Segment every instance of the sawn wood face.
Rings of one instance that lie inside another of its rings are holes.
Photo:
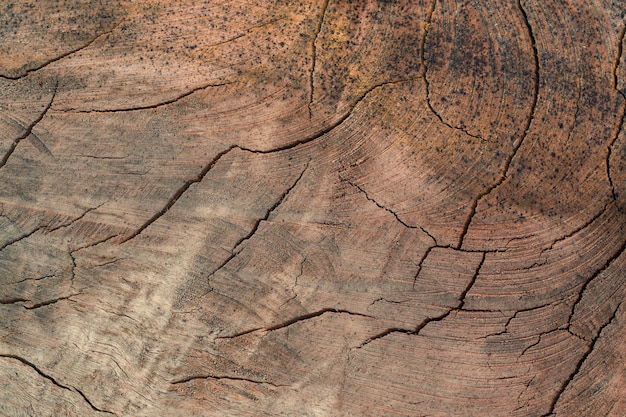
[[[10,416],[554,416],[626,416],[626,137],[623,124],[626,107],[625,3],[608,0],[262,1],[49,1],[0,3],[0,414]]]

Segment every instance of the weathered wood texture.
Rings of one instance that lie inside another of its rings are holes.
[[[0,414],[11,416],[274,416],[626,416],[626,136],[623,127],[626,98],[626,65],[623,51],[626,4],[619,0],[263,1],[44,1],[0,2]]]

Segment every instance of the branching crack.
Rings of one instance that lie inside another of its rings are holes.
[[[374,199],[370,197],[368,193],[361,187],[357,184],[349,180],[345,179],[340,179],[346,182],[364,194],[367,200],[372,202],[378,207],[386,211],[394,216],[397,221],[405,227],[411,229],[420,229],[424,233],[430,237],[437,246],[437,241],[434,236],[421,226],[414,226],[407,223],[400,218],[396,212],[390,209],[379,203]]]
[[[52,58],[37,66],[33,68],[27,69],[21,74],[16,76],[9,76],[0,74],[0,78],[11,80],[16,80],[27,77],[31,73],[38,71],[49,65],[61,60],[69,56],[87,48],[99,39],[112,33],[116,28],[120,26],[122,22],[121,21],[118,23],[109,30],[97,35],[90,40],[86,43],[79,47],[64,53],[56,57]]]
[[[230,254],[214,271],[209,274],[208,279],[210,279],[216,273],[225,266],[241,252],[242,248],[241,249],[242,244],[250,239],[257,231],[261,223],[268,220],[270,216],[283,202],[289,193],[294,189],[301,179],[308,168],[308,163],[303,170],[293,183],[285,190],[272,206],[267,209],[263,217],[256,220],[250,232],[238,240],[233,247]]]
[[[480,136],[468,132],[464,126],[454,126],[443,119],[443,117],[433,108],[430,98],[430,83],[427,76],[428,66],[425,57],[425,47],[435,8],[438,0],[434,0],[430,9],[428,10],[424,27],[424,35],[421,44],[421,55],[420,57],[422,69],[422,77],[425,83],[426,95],[426,102],[429,109],[437,118],[440,122],[449,128],[454,130],[458,130],[471,137],[486,142],[486,140]]]
[[[611,324],[616,319],[617,313],[623,303],[620,303],[615,310],[611,318],[601,326],[584,353],[577,363],[575,368],[569,376],[561,385],[551,403],[549,411],[540,417],[546,417],[554,415],[554,411],[557,404],[560,399],[571,382],[573,381],[580,371],[586,360],[593,351],[597,342],[605,328]]]
[[[40,114],[26,129],[19,137],[15,139],[9,147],[2,159],[0,161],[0,168],[4,167],[10,157],[14,152],[20,142],[25,139],[31,135],[34,128],[45,116],[52,105],[55,98],[57,92],[58,82],[56,82],[54,88],[52,96],[49,102],[44,109]]]
[[[309,92],[310,92],[308,105],[308,109],[309,119],[313,118],[312,117],[311,105],[312,105],[314,98],[314,79],[316,67],[316,61],[317,57],[316,48],[316,43],[319,35],[323,26],[327,9],[329,4],[329,0],[324,0],[314,35],[312,38],[311,47],[311,60],[312,60],[309,77]]]
[[[534,117],[538,99],[540,78],[539,71],[539,58],[536,40],[526,12],[521,4],[521,0],[517,0],[517,5],[523,17],[528,34],[530,38],[533,52],[534,67],[534,86],[532,96],[531,108],[525,124],[524,130],[519,139],[514,142],[512,151],[508,156],[502,168],[502,172],[498,180],[492,185],[481,193],[472,201],[469,215],[464,223],[457,246],[458,248],[462,247],[470,225],[476,213],[476,210],[479,202],[502,184],[506,178],[512,161],[527,136]]]
[[[581,287],[577,295],[576,299],[572,305],[568,319],[567,324],[568,322],[567,329],[571,333],[576,335],[582,338],[581,336],[574,333],[571,329],[571,322],[575,313],[576,308],[581,301],[586,290],[590,284],[592,282],[602,273],[610,267],[612,263],[620,257],[626,250],[626,239],[624,241],[618,250],[607,260],[603,266],[592,274],[585,282]]]
[[[553,302],[551,303],[545,304],[538,306],[517,310],[508,318],[503,330],[499,332],[486,335],[477,339],[485,339],[491,337],[502,335],[508,333],[508,328],[510,324],[513,320],[517,318],[518,314],[532,311],[544,308],[557,303]]]
[[[447,308],[445,312],[438,316],[425,318],[424,320],[413,329],[395,328],[389,328],[382,332],[367,339],[356,348],[359,349],[376,340],[387,336],[393,333],[402,333],[412,335],[419,335],[422,330],[429,324],[433,322],[438,322],[444,320],[453,312],[457,311],[462,311],[465,303],[465,298],[475,283],[477,279],[481,269],[484,264],[486,256],[486,252],[482,252],[482,257],[477,267],[475,272],[470,281],[460,295],[456,306],[452,308]]]
[[[221,83],[208,83],[189,90],[173,98],[153,104],[149,105],[129,107],[113,109],[95,109],[83,110],[71,108],[72,109],[52,110],[55,111],[69,113],[110,113],[129,112],[153,109],[172,104],[177,102],[199,91],[205,90],[212,87],[217,87],[235,84],[232,82],[225,82]],[[107,158],[110,159],[124,159],[122,158]]]

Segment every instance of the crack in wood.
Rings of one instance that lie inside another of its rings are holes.
[[[606,212],[611,204],[615,204],[613,200],[609,200],[604,206],[604,207],[589,220],[569,233],[556,239],[551,243],[549,247],[542,249],[540,256],[545,252],[553,249],[555,245],[563,241],[573,237],[573,236],[587,228]]]
[[[30,306],[24,303],[32,303],[32,300],[25,299],[21,298],[11,298],[3,300],[0,300],[0,304],[3,305],[20,304],[25,310],[32,310],[51,305],[63,300],[74,301],[70,298],[78,295],[82,295],[82,291],[68,296],[59,297],[54,299],[47,300],[42,302],[30,305]]]
[[[6,242],[1,246],[0,247],[0,252],[7,248],[8,247],[17,243],[31,236],[35,233],[43,228],[44,227],[40,226],[36,228],[27,233],[21,235],[13,239]]]
[[[313,102],[314,98],[314,80],[316,65],[316,43],[319,35],[323,26],[327,9],[329,4],[329,0],[324,0],[314,35],[312,38],[311,47],[311,58],[312,62],[310,70],[309,79],[309,92],[310,92],[308,105],[307,105],[309,117],[310,120],[312,117],[312,113],[311,106]]]
[[[292,149],[302,145],[310,143],[328,134],[344,123],[354,112],[358,105],[366,99],[368,95],[377,90],[386,86],[416,81],[420,78],[408,78],[399,80],[385,82],[377,84],[367,89],[358,96],[355,102],[345,114],[329,126],[313,134],[302,139],[291,142],[265,150],[259,149],[253,149],[238,145],[236,146],[242,150],[243,150],[255,153],[264,154],[268,154]]]
[[[532,99],[530,111],[522,134],[519,139],[514,142],[512,151],[508,156],[503,166],[501,175],[496,182],[472,200],[470,212],[463,225],[457,246],[458,248],[462,247],[472,221],[476,213],[477,206],[481,200],[487,196],[502,184],[506,178],[512,161],[526,138],[532,123],[536,109],[538,99],[540,78],[539,69],[539,58],[536,40],[526,12],[520,1],[518,0],[517,4],[526,26],[527,32],[530,38],[533,52],[534,68],[534,86],[532,94]]]
[[[512,320],[516,319],[518,314],[532,311],[544,308],[550,306],[558,304],[558,302],[547,303],[542,305],[516,310],[513,315],[510,316],[507,320],[502,331],[485,335],[476,339],[485,339],[491,337],[503,335],[508,333],[508,327],[512,321]],[[499,311],[504,315],[503,311],[499,309]]]
[[[242,249],[240,248],[242,244],[252,238],[257,231],[261,223],[268,220],[270,216],[283,202],[287,196],[297,185],[308,168],[308,162],[303,170],[292,184],[281,195],[272,206],[267,209],[263,217],[256,220],[250,232],[246,235],[240,238],[234,245],[230,255],[215,269],[208,275],[208,284],[210,288],[212,288],[210,282],[211,277],[224,267],[240,253]]]
[[[81,396],[86,403],[95,411],[109,414],[116,415],[115,413],[101,409],[95,407],[91,401],[86,397],[82,391],[72,386],[67,386],[60,383],[53,377],[45,373],[38,367],[33,363],[19,356],[11,354],[4,354],[0,353],[0,358],[12,359],[18,361],[24,365],[30,368],[42,377],[47,380],[51,382],[56,386],[64,390],[76,393]]]
[[[247,330],[226,336],[219,336],[215,339],[232,339],[255,332],[261,331],[270,332],[282,329],[291,326],[291,325],[327,314],[344,314],[372,319],[376,318],[366,314],[353,312],[343,309],[329,308],[326,308],[310,313],[298,316],[278,324],[263,328],[256,328]]]
[[[599,328],[597,333],[587,347],[587,349],[577,363],[575,368],[569,376],[561,385],[553,399],[550,405],[549,411],[541,416],[542,417],[554,416],[554,411],[559,401],[568,387],[573,381],[579,373],[586,360],[593,351],[597,342],[600,338],[603,331],[607,327],[616,319],[617,313],[623,303],[621,301],[614,311],[611,318]]]
[[[98,412],[105,413],[117,416],[117,414],[113,413],[113,412],[98,408],[93,404],[81,390],[75,387],[72,387],[74,391],[78,393],[93,410]]]
[[[33,68],[27,69],[21,74],[16,76],[9,76],[0,74],[0,78],[11,80],[16,80],[24,78],[34,72],[41,70],[49,65],[61,60],[69,56],[79,52],[87,48],[99,39],[110,34],[121,25],[123,21],[120,21],[114,26],[109,30],[97,35],[90,40],[86,43],[79,47],[64,53],[48,60],[38,66]]]
[[[21,141],[25,139],[31,135],[33,130],[38,123],[45,117],[48,111],[51,107],[55,98],[57,91],[58,85],[58,81],[56,81],[53,91],[52,96],[49,102],[44,109],[40,114],[32,123],[28,125],[23,134],[16,138],[11,144],[3,157],[0,161],[0,169],[5,166],[8,161],[10,157],[14,152]]]
[[[67,222],[55,227],[50,228],[50,223],[43,228],[45,232],[49,233],[65,228],[69,227],[78,221],[84,218],[89,213],[98,209],[106,203],[102,203],[94,207],[86,209],[83,213]]]
[[[574,119],[571,126],[568,130],[568,134],[565,142],[563,145],[563,151],[566,150],[571,140],[571,138],[576,126],[576,122],[579,117],[580,107],[580,103],[582,95],[582,86],[583,82],[581,73],[579,71],[578,80],[578,85],[576,103],[576,109],[574,115]]]
[[[437,0],[434,0],[431,7],[427,13],[424,29],[424,34],[421,45],[421,57],[420,55],[422,71],[422,77],[425,84],[426,94],[426,102],[429,109],[441,123],[451,129],[460,131],[473,138],[478,139],[483,142],[487,142],[487,140],[478,135],[473,134],[469,132],[462,126],[455,126],[446,121],[439,112],[436,111],[432,105],[430,98],[430,83],[427,77],[428,67],[425,57],[425,47],[434,12],[437,4]]]
[[[390,328],[380,333],[369,338],[355,348],[360,349],[372,342],[394,333],[402,333],[410,335],[418,336],[423,329],[429,324],[433,322],[439,322],[444,320],[453,312],[464,311],[463,307],[465,303],[465,298],[477,280],[479,273],[485,261],[487,252],[482,252],[482,257],[470,281],[459,296],[457,306],[450,308],[446,308],[445,312],[438,316],[425,318],[424,320],[413,329],[395,328]]]
[[[11,354],[1,354],[0,352],[0,357],[4,358],[13,359],[18,361],[34,370],[38,374],[44,378],[50,381],[55,385],[65,390],[71,391],[71,389],[67,386],[60,384],[56,379],[40,370],[36,365],[29,361],[19,356]]]
[[[154,109],[175,103],[197,92],[208,89],[212,87],[219,87],[234,84],[234,82],[224,82],[222,83],[208,83],[191,89],[171,99],[149,105],[129,107],[113,109],[94,109],[82,110],[73,108],[60,110],[52,109],[52,111],[64,113],[83,113],[87,114],[92,113],[113,113],[130,112]],[[122,158],[112,158],[110,157],[106,159],[124,159]]]
[[[6,242],[0,246],[0,252],[8,247],[28,238],[33,235],[37,232],[41,230],[50,233],[63,228],[69,227],[77,221],[81,219],[90,212],[102,206],[104,203],[96,207],[88,209],[83,213],[77,217],[65,223],[55,227],[51,228],[49,227],[50,223],[45,226],[39,226],[30,231],[19,236]]]
[[[623,52],[623,44],[624,38],[626,31],[626,23],[624,23],[618,35],[617,44],[617,51],[616,58],[614,62],[612,70],[613,80],[613,88],[619,91],[618,84],[618,71],[621,59]]]
[[[611,189],[613,199],[616,200],[618,196],[615,190],[614,184],[611,175],[611,171],[610,162],[612,154],[612,149],[622,131],[626,114],[626,95],[619,87],[618,69],[623,52],[623,43],[626,30],[626,24],[625,22],[618,36],[617,50],[616,59],[612,70],[613,78],[613,87],[622,98],[622,102],[618,126],[615,133],[610,141],[608,145],[607,154],[605,162],[607,178]]]
[[[36,277],[30,277],[24,278],[18,281],[2,284],[0,284],[1,285],[5,286],[6,285],[13,285],[21,283],[28,281],[40,281],[45,279],[55,277],[59,277],[55,274],[49,274],[44,276]],[[27,300],[22,300],[25,301]]]
[[[193,184],[201,182],[206,175],[215,165],[221,158],[237,147],[234,145],[220,152],[207,164],[204,167],[197,176],[187,181],[180,187],[176,191],[173,196],[169,198],[165,205],[160,210],[147,220],[134,232],[118,243],[122,244],[125,243],[138,236],[146,229],[171,209],[171,208]]]
[[[582,300],[585,292],[590,284],[600,275],[610,267],[612,263],[618,259],[622,254],[626,252],[626,238],[619,248],[613,255],[609,257],[603,266],[592,274],[584,283],[581,287],[577,295],[576,299],[572,305],[569,316],[567,322],[567,329],[570,333],[575,334],[572,330],[571,332],[571,322],[575,313],[575,311],[578,305]],[[576,334],[579,337],[585,339],[581,336]]]
[[[265,385],[269,385],[273,387],[287,387],[290,385],[277,384],[269,381],[259,380],[249,378],[233,376],[223,375],[220,376],[216,375],[194,375],[175,380],[170,382],[171,385],[184,384],[196,380],[205,380],[210,379],[218,381],[238,381],[249,382],[255,384]]]
[[[340,178],[340,180],[346,182],[358,190],[363,193],[367,200],[374,203],[378,207],[386,211],[394,216],[397,221],[405,227],[411,229],[418,229],[430,237],[433,241],[435,245],[437,245],[437,241],[435,237],[424,228],[418,225],[416,226],[411,225],[402,220],[396,212],[381,204],[374,199],[370,197],[368,193],[361,187],[357,184],[347,179]]]

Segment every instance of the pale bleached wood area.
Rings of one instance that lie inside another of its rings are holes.
[[[620,0],[370,0],[264,1],[45,0],[0,2],[0,416],[528,416],[626,416],[626,65],[624,54],[626,3]]]

